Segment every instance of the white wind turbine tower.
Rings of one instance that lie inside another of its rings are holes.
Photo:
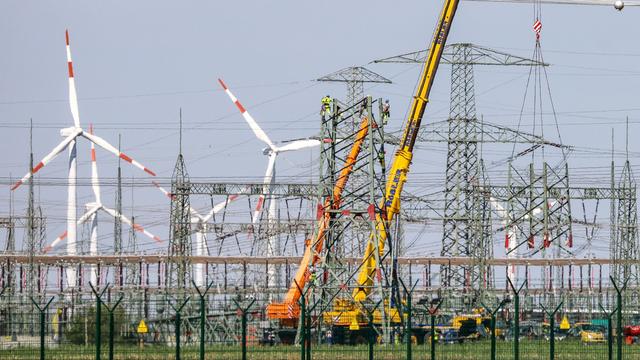
[[[263,191],[259,198],[253,215],[252,222],[255,229],[255,224],[259,221],[265,198],[269,196],[270,205],[268,214],[270,227],[272,228],[276,220],[276,202],[271,195],[271,186],[275,181],[275,168],[277,155],[284,152],[298,150],[315,147],[321,144],[320,140],[314,139],[308,139],[292,141],[277,147],[260,127],[255,120],[246,109],[233,94],[222,80],[218,79],[220,84],[226,93],[239,110],[247,123],[258,139],[267,144],[268,148],[264,149],[263,153],[269,157],[266,171],[263,182]],[[268,257],[280,255],[280,249],[279,238],[276,233],[268,238],[266,246],[266,256]],[[268,267],[269,285],[276,285],[276,271],[272,264]]]
[[[513,259],[518,257],[517,247],[517,234],[518,230],[517,225],[508,226],[511,221],[510,213],[494,198],[490,196],[489,202],[499,216],[501,220],[506,233],[505,238],[505,247],[508,259]],[[515,285],[517,282],[517,274],[515,265],[509,264],[507,268],[507,276]]]
[[[67,255],[76,255],[77,251],[76,236],[76,224],[77,220],[76,207],[77,154],[76,143],[76,138],[81,136],[130,163],[151,175],[155,177],[155,173],[150,170],[117,149],[100,137],[85,132],[80,125],[77,95],[75,85],[68,30],[65,32],[66,42],[66,50],[68,66],[69,101],[71,113],[74,121],[74,125],[60,130],[60,134],[66,138],[60,143],[47,155],[28,173],[20,180],[12,186],[11,190],[15,190],[63,151],[65,148],[69,148],[68,177],[67,220],[67,230],[65,235],[68,239],[67,244]],[[69,287],[74,287],[76,283],[76,270],[73,266],[66,269],[67,283]]]
[[[91,142],[91,183],[95,201],[91,202],[85,204],[86,212],[77,220],[77,225],[80,225],[91,219],[89,254],[94,256],[98,255],[98,219],[97,215],[100,210],[115,218],[120,217],[122,221],[135,230],[142,233],[156,242],[162,245],[162,240],[148,231],[138,224],[134,223],[125,216],[121,214],[116,210],[104,206],[102,202],[101,197],[95,149],[95,145]],[[44,252],[47,253],[51,250],[67,237],[67,233],[65,232],[53,241],[49,246],[45,247]],[[90,282],[95,285],[97,284],[97,273],[95,265],[90,265]],[[93,134],[93,128],[90,126],[89,134]]]
[[[203,256],[208,255],[208,248],[207,235],[209,231],[209,222],[213,216],[228,206],[232,202],[237,199],[239,195],[229,195],[226,200],[217,204],[204,216],[197,211],[193,207],[189,206],[189,210],[191,214],[190,222],[196,233],[195,252],[194,256]],[[193,264],[194,275],[193,273],[194,280],[197,286],[206,286],[206,273],[205,264],[201,263]],[[154,185],[171,200],[175,200],[175,196],[158,184],[157,182],[153,181]]]

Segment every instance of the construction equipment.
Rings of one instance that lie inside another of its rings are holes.
[[[416,92],[413,99],[411,108],[398,149],[395,154],[387,181],[386,192],[384,202],[381,207],[385,212],[376,214],[376,233],[369,238],[362,263],[360,272],[357,278],[357,285],[353,292],[353,299],[357,302],[365,300],[369,294],[373,285],[374,274],[379,263],[377,259],[384,249],[389,227],[400,210],[400,198],[408,173],[413,155],[413,150],[432,86],[448,35],[459,1],[455,0],[445,0],[444,4],[421,75]]]
[[[353,301],[337,300],[333,311],[324,312],[323,317],[326,322],[330,322],[335,326],[350,324],[355,321],[367,324],[366,316],[360,308],[360,304],[366,300],[373,288],[375,275],[381,281],[380,259],[383,254],[388,235],[389,228],[400,211],[400,198],[408,173],[413,155],[413,151],[429,96],[446,41],[459,1],[455,0],[446,0],[442,9],[414,98],[398,149],[395,154],[387,180],[385,197],[380,205],[381,212],[375,214],[375,232],[369,237],[355,287],[352,293]],[[388,300],[383,299],[383,315],[378,309],[374,314],[374,323],[381,324],[384,315],[388,317],[389,323],[396,324],[402,322],[402,317],[399,313],[397,308],[393,308]]]
[[[283,323],[289,323],[293,324],[299,317],[299,306],[298,302],[301,296],[301,292],[312,275],[309,271],[309,267],[313,266],[318,262],[320,254],[323,248],[326,233],[330,225],[331,215],[330,211],[325,211],[319,220],[319,224],[312,240],[307,240],[303,257],[296,273],[282,303],[272,303],[267,306],[267,316],[271,319],[278,319],[283,320]],[[325,199],[324,206],[325,209],[339,208],[342,197],[342,193],[351,174],[357,158],[366,137],[369,126],[369,118],[363,117],[353,145],[342,169],[339,177],[334,187],[332,197]]]
[[[365,315],[358,304],[366,300],[373,286],[374,276],[380,264],[380,257],[385,246],[389,226],[400,211],[400,197],[410,166],[414,147],[433,82],[459,1],[455,0],[446,0],[435,31],[409,115],[399,147],[394,157],[390,173],[387,179],[385,197],[380,207],[382,211],[375,214],[375,232],[369,237],[355,288],[352,294],[353,300],[336,299],[334,309],[323,314],[323,320],[332,324],[335,328],[346,327],[353,329],[368,325]],[[323,247],[324,237],[329,225],[330,213],[326,211],[321,218],[313,242],[307,242],[303,258],[290,287],[282,303],[270,303],[267,308],[267,316],[271,319],[280,319],[282,325],[294,325],[300,316],[298,301],[305,286],[311,275],[309,268],[315,266]],[[333,190],[333,199],[329,198],[325,200],[325,209],[340,203],[342,193],[366,135],[370,120],[365,117],[362,121],[348,159]],[[392,309],[388,301],[383,301],[384,311],[392,323],[401,323],[401,317],[396,308]],[[382,314],[378,311],[373,314],[373,324],[382,322]]]

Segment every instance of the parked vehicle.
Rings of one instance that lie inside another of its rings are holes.
[[[557,341],[561,341],[563,340],[568,336],[569,330],[565,329],[561,329],[559,325],[555,325],[554,328],[554,339]],[[547,323],[543,323],[542,328],[545,340],[550,340],[550,335],[551,331],[550,324]]]
[[[535,339],[542,339],[544,336],[543,328],[543,324],[539,322],[532,322],[528,321],[526,322],[522,322],[519,326],[520,338]],[[514,329],[513,324],[507,332],[505,339],[509,341],[514,340]]]
[[[631,325],[623,327],[623,334],[625,339],[625,343],[629,345],[640,342],[640,325]]]
[[[600,325],[594,325],[591,324],[582,326],[582,330],[580,332],[580,337],[583,344],[599,343],[606,342],[606,335],[607,330],[604,326]]]

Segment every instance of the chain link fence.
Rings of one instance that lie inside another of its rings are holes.
[[[357,314],[345,323],[345,316],[327,316],[327,310],[312,306],[301,307],[299,319],[271,320],[265,316],[269,295],[243,293],[223,294],[205,289],[186,294],[135,292],[106,288],[87,294],[68,294],[30,299],[20,293],[0,295],[0,359],[308,359],[461,359],[640,359],[640,302],[638,290],[613,283],[613,288],[595,292],[556,293],[515,287],[471,301],[463,297],[411,294],[405,291],[400,301],[377,307],[373,304],[356,304]],[[388,313],[383,317],[378,311],[382,308]]]

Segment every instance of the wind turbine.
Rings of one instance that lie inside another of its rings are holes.
[[[258,200],[252,219],[252,224],[256,224],[260,218],[260,214],[263,208],[265,198],[269,196],[270,203],[269,214],[269,224],[275,223],[276,209],[276,203],[271,194],[271,185],[275,183],[275,169],[277,156],[281,153],[315,147],[320,145],[322,141],[315,139],[305,139],[289,142],[281,146],[276,146],[258,124],[246,109],[233,94],[222,80],[218,79],[220,84],[233,103],[236,105],[247,123],[258,139],[264,142],[268,147],[263,150],[263,153],[268,156],[268,163],[263,182],[263,191]],[[279,246],[276,239],[268,238],[266,257],[275,256],[279,250]],[[275,269],[270,267],[268,271],[270,281],[275,278]]]
[[[213,216],[225,208],[232,202],[237,199],[239,195],[229,195],[226,200],[215,205],[207,214],[203,216],[196,210],[193,207],[189,206],[189,210],[191,214],[190,222],[196,234],[195,252],[194,256],[204,256],[208,254],[208,250],[207,235],[209,231],[209,222]],[[198,286],[206,286],[206,277],[205,264],[201,263],[194,264],[194,280]],[[156,187],[170,199],[175,201],[175,195],[171,193],[159,185],[157,182],[153,181],[154,186]]]
[[[76,207],[77,156],[76,139],[81,136],[153,176],[155,176],[155,173],[130,157],[121,152],[105,140],[99,137],[86,132],[81,128],[80,124],[78,104],[70,46],[68,29],[65,33],[68,68],[69,102],[70,108],[74,123],[72,127],[61,129],[60,134],[66,138],[60,143],[48,154],[28,173],[21,179],[12,186],[11,190],[15,190],[37,172],[50,162],[65,149],[69,148],[68,177],[67,218],[67,229],[66,233],[67,241],[67,255],[76,255],[76,224],[77,220]],[[74,267],[70,267],[66,269],[68,287],[73,287],[76,283],[76,271]]]
[[[131,227],[136,231],[140,232],[160,244],[162,244],[162,240],[148,231],[138,224],[133,222],[125,216],[121,214],[116,210],[104,206],[101,200],[101,196],[97,166],[95,147],[91,142],[91,183],[95,201],[85,204],[86,212],[77,220],[77,225],[80,225],[91,219],[90,241],[89,252],[93,256],[98,255],[98,219],[97,215],[100,210],[115,218],[120,217],[122,221]],[[66,231],[56,238],[49,246],[45,247],[44,252],[47,253],[51,250],[67,237]],[[90,282],[95,285],[97,280],[97,272],[94,264],[90,268]],[[93,134],[92,125],[88,133]]]

